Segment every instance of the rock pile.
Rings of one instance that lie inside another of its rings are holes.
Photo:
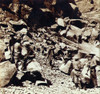
[[[43,12],[44,10],[40,8],[40,6],[36,8],[34,8],[29,4],[25,3],[21,3],[21,13],[20,15],[15,12],[19,12],[15,9],[17,8],[11,10],[16,14],[13,14],[7,11],[2,10],[2,7],[0,10],[0,18],[1,16],[0,23],[0,64],[3,64],[4,61],[10,62],[15,64],[17,69],[16,78],[22,82],[28,80],[35,83],[37,85],[45,84],[48,85],[48,81],[44,78],[42,76],[42,69],[44,64],[48,66],[52,69],[58,69],[65,73],[69,74],[70,75],[71,74],[73,81],[76,85],[77,86],[81,88],[85,88],[90,85],[89,84],[93,83],[93,86],[97,87],[97,83],[99,86],[98,75],[98,71],[96,71],[97,67],[100,66],[98,58],[99,58],[99,36],[100,38],[99,32],[100,28],[99,27],[100,23],[99,22],[100,20],[94,18],[88,19],[86,15],[89,15],[84,13],[83,18],[79,19],[71,19],[76,17],[76,11],[79,12],[76,7],[76,5],[75,4],[75,9],[73,4],[65,3],[64,6],[68,5],[70,9],[66,10],[62,8],[63,4],[59,5],[59,4],[60,0],[58,0],[59,2],[53,2],[57,0],[53,0],[51,5],[50,6],[50,2],[45,2],[48,0],[45,0],[44,6],[45,4],[46,9],[49,9],[49,14],[47,11]],[[6,83],[0,85],[1,87],[4,86],[9,83],[10,80],[16,71],[15,72],[12,68],[12,74],[13,75],[9,76],[9,81]],[[90,61],[88,56],[93,56]],[[69,15],[68,11],[69,11],[73,12]],[[9,8],[13,7],[9,4]],[[41,63],[41,59],[45,61]],[[2,77],[0,74],[0,79],[2,79]],[[70,15],[73,13],[72,18]],[[2,72],[1,69],[0,67],[0,72]],[[96,14],[94,15],[98,15],[100,14]]]

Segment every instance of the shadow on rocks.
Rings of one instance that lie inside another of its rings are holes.
[[[15,86],[23,86],[22,82],[16,77],[17,73],[17,71],[10,81],[5,87],[12,85]]]
[[[41,81],[40,82],[38,85],[38,86],[41,85],[48,86],[48,88],[51,84],[52,85],[50,80],[48,80],[42,77],[41,73],[39,71],[36,71],[32,72],[26,72],[22,77],[20,81],[23,82],[27,80],[32,82],[30,83],[34,83],[34,85],[37,81]],[[45,83],[45,81],[46,81],[46,82]],[[42,82],[43,82],[43,83],[42,84]]]
[[[38,7],[37,9],[33,9],[28,18],[28,21],[27,22],[29,26],[32,26],[37,25],[38,27],[49,26],[50,26],[55,23],[55,19],[53,15],[51,14],[53,13],[47,12],[42,12],[42,9],[41,11]]]
[[[21,79],[20,82],[23,82],[27,80],[30,81],[31,83],[34,83],[34,84],[38,83],[37,86],[39,86],[39,85],[48,86],[48,87],[53,84],[52,84],[51,81],[42,77],[41,73],[39,71],[34,71],[34,72],[26,72],[22,77]],[[38,83],[39,82],[39,83]]]
[[[33,71],[35,72],[27,72],[20,78],[22,79],[19,79],[16,77],[17,73],[14,75],[10,81],[5,87],[13,85],[11,86],[19,86],[23,87],[23,82],[27,81],[27,80],[31,82],[31,85],[33,83],[37,85],[38,86],[42,85],[43,86],[48,86],[48,88],[51,84],[52,85],[51,81],[42,77],[41,73],[37,71]]]

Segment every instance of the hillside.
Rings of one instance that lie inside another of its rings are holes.
[[[0,0],[0,94],[88,94],[86,93],[93,94],[100,94],[100,79],[99,81],[100,75],[100,0],[20,0]]]

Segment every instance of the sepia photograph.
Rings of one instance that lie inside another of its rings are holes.
[[[100,0],[0,0],[0,94],[100,94]]]

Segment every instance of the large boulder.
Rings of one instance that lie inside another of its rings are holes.
[[[3,61],[5,62],[1,62],[0,65],[0,87],[3,87],[8,84],[15,73],[17,69],[16,68],[15,64],[11,64],[11,62],[7,61]]]

